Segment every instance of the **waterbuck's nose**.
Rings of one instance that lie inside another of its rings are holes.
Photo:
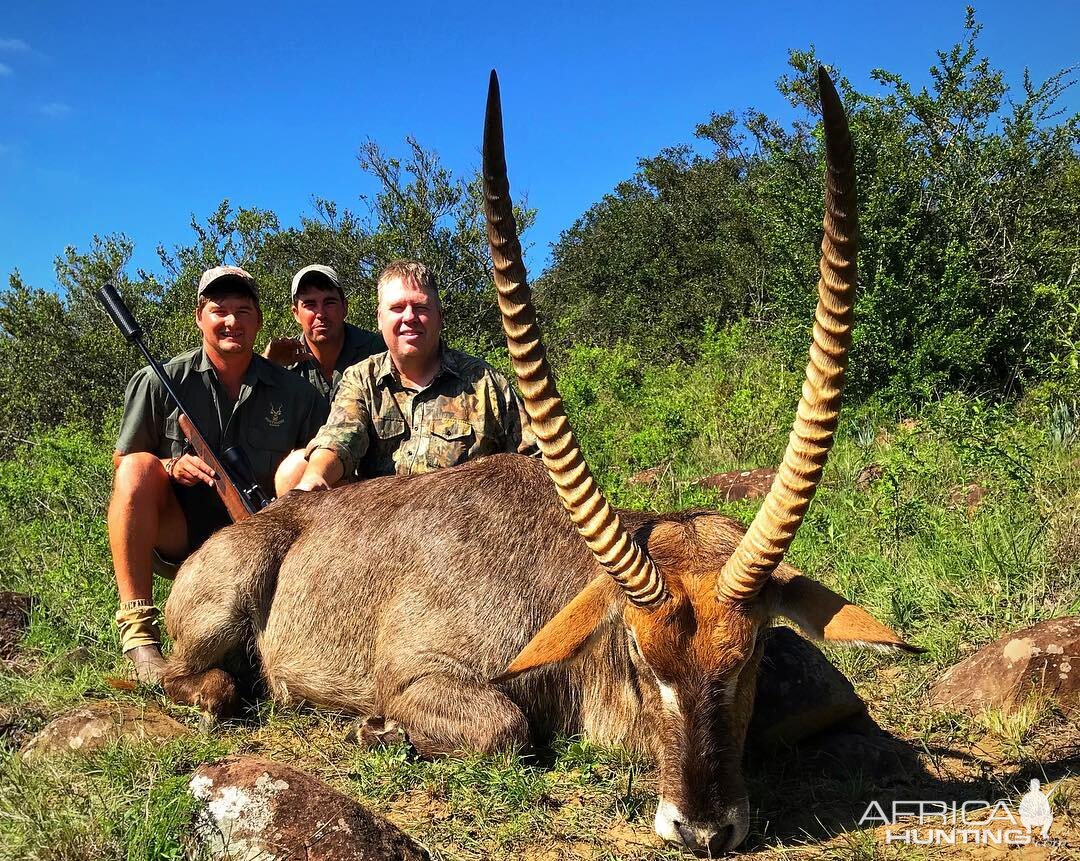
[[[722,809],[720,815],[710,822],[697,821],[684,815],[677,806],[662,798],[658,806],[655,824],[656,834],[669,841],[682,844],[689,850],[702,857],[717,858],[735,849],[745,837],[748,829],[748,804],[745,800]]]
[[[730,845],[734,834],[734,826],[728,825],[710,833],[708,829],[694,828],[679,822],[674,822],[675,827],[685,847],[699,856],[710,858],[718,858],[734,847]]]

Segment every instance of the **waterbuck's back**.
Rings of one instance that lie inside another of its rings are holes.
[[[268,589],[265,625],[255,624],[255,639],[273,696],[359,713],[379,712],[386,700],[419,678],[441,674],[488,680],[501,671],[539,629],[600,570],[570,523],[540,462],[512,455],[501,455],[420,476],[378,478],[320,494],[293,494],[256,518],[296,519],[296,537],[280,565],[275,589]],[[537,678],[531,685],[560,685],[559,680]],[[566,696],[566,691],[549,691],[545,698]],[[518,691],[528,700],[540,692]]]

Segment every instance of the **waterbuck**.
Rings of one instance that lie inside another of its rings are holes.
[[[170,696],[220,715],[235,705],[235,682],[223,668],[235,654],[254,649],[272,697],[361,714],[380,714],[400,722],[423,754],[520,748],[551,732],[582,733],[602,745],[620,745],[652,755],[661,768],[656,832],[699,853],[717,854],[739,845],[748,830],[748,803],[740,765],[761,651],[761,633],[773,615],[787,616],[810,636],[904,650],[903,640],[864,611],[780,561],[812,498],[833,438],[851,327],[857,230],[852,147],[842,106],[826,74],[819,72],[828,156],[825,229],[813,347],[794,429],[775,482],[750,529],[710,511],[663,515],[612,511],[592,479],[566,419],[540,344],[513,219],[504,155],[498,83],[492,72],[485,125],[483,167],[487,217],[499,299],[514,367],[542,450],[543,462],[504,454],[421,476],[380,478],[321,493],[290,494],[259,514],[214,535],[181,568],[165,611],[174,646],[164,684]]]

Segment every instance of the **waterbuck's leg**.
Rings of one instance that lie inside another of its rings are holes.
[[[251,623],[230,589],[214,588],[202,574],[206,562],[213,561],[213,554],[202,550],[200,558],[194,561],[195,570],[184,570],[166,606],[166,622],[174,644],[161,681],[166,694],[176,702],[195,706],[216,718],[235,714],[240,706],[236,679],[223,668],[233,656],[249,647]]]
[[[235,632],[245,630],[246,626],[237,624],[227,629],[185,624],[184,638],[178,640],[167,661],[161,684],[167,696],[178,703],[196,706],[215,718],[222,718],[236,713],[239,709],[239,696],[236,681],[232,675],[221,668],[233,651],[245,646],[241,638],[235,636]]]
[[[413,745],[422,755],[434,756],[462,752],[490,753],[527,747],[529,743],[529,728],[524,714],[509,698],[485,681],[472,681],[441,674],[434,674],[416,679],[399,694],[392,696],[386,703],[386,715],[403,724]]]

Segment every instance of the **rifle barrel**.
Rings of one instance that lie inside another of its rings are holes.
[[[212,458],[211,468],[220,474],[214,485],[234,520],[244,515],[229,496],[235,496],[241,508],[251,515],[269,502],[260,490],[252,499],[240,492],[241,482],[233,469],[213,452],[200,428],[192,421],[191,416],[160,362],[151,354],[144,341],[142,330],[112,282],[107,282],[96,291],[96,296],[125,339],[137,347],[181,413],[181,425],[188,439],[199,451],[204,460]],[[253,490],[244,483],[247,494],[253,494]],[[252,478],[252,487],[259,488]],[[229,484],[229,488],[222,487],[223,482]]]

